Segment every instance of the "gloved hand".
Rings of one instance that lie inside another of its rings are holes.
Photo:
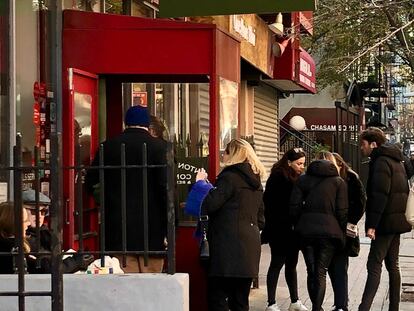
[[[73,256],[66,258],[63,262],[64,268],[63,266],[64,273],[74,273],[80,270],[87,270],[87,267],[94,261],[94,257],[92,255],[88,254],[84,254],[74,253]]]

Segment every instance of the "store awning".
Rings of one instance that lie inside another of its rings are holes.
[[[267,83],[272,85],[282,91],[292,93],[316,93],[316,67],[315,62],[310,54],[307,53],[303,48],[299,47],[295,48],[293,45],[292,40],[287,46],[281,57],[275,57],[274,71],[273,80],[266,80]]]
[[[291,0],[287,1],[281,0],[259,0],[251,1],[229,0],[210,0],[206,1],[186,0],[168,0],[166,1],[160,1],[160,17],[173,17],[196,16],[224,15],[241,14],[252,14],[267,13],[282,12],[305,11],[311,11],[315,10],[315,0]]]
[[[152,77],[156,77],[157,81],[166,81],[175,82],[175,76],[186,82],[185,77],[208,76],[215,73],[229,80],[238,82],[240,78],[240,42],[232,36],[219,29],[216,25],[174,21],[170,20],[154,19],[71,10],[65,10],[63,14],[63,68],[75,68],[96,74],[119,75],[146,75],[147,82],[153,81]]]

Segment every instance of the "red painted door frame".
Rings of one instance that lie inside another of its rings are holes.
[[[65,129],[63,133],[63,159],[64,167],[70,168],[74,166],[76,162],[75,157],[75,141],[77,138],[75,135],[75,93],[88,94],[91,98],[91,139],[89,149],[92,158],[97,149],[98,143],[98,124],[97,120],[98,106],[98,76],[88,72],[74,68],[69,68],[66,75],[68,84],[67,86],[68,92],[67,103],[64,107],[63,112],[63,128]],[[78,246],[75,240],[74,227],[75,220],[74,216],[75,208],[75,178],[76,173],[74,169],[65,169],[63,174],[64,178],[64,185],[65,209],[64,213],[65,217],[64,222],[64,249],[75,248]],[[95,226],[96,221],[92,221],[90,225]]]

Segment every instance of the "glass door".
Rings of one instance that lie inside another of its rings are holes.
[[[92,250],[97,248],[98,242],[98,210],[92,198],[87,194],[85,182],[85,171],[84,166],[89,166],[98,146],[98,126],[97,122],[98,88],[98,76],[81,70],[71,68],[68,73],[69,87],[69,106],[64,117],[69,118],[68,123],[68,128],[65,128],[68,132],[63,143],[63,151],[66,155],[64,181],[65,207],[64,232],[64,248],[87,249]]]

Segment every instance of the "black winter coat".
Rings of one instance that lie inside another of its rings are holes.
[[[296,242],[296,234],[294,233],[293,226],[289,213],[289,206],[290,198],[294,183],[286,177],[281,170],[274,170],[268,178],[263,196],[265,212],[264,213],[266,222],[264,230],[262,232],[262,242],[268,242],[277,246],[277,250],[281,252],[285,252],[289,245]]]
[[[369,174],[367,185],[367,198],[366,220],[365,225],[367,229],[371,228],[376,229],[376,234],[389,234],[409,232],[412,228],[406,220],[405,215],[406,205],[409,189],[405,170],[401,160],[403,160],[402,153],[395,145],[383,145],[374,149],[370,155]]]
[[[214,187],[202,202],[202,213],[209,216],[208,238],[210,249],[209,276],[234,277],[254,277],[258,276],[261,247],[259,230],[264,227],[263,194],[262,187],[259,176],[254,174],[249,163],[241,163],[226,167],[218,176]]]
[[[14,272],[13,257],[11,256],[3,255],[1,256],[0,257],[0,274],[14,274]],[[0,252],[11,252],[13,248],[15,243],[14,238],[6,238],[0,237]]]
[[[351,170],[350,169],[347,173],[346,181],[348,190],[348,222],[356,225],[362,217],[365,211],[366,201],[367,198],[365,189],[359,177],[356,173]],[[359,237],[352,237],[346,236],[346,242],[345,251],[349,256],[354,257],[358,256],[360,248],[360,242]]]
[[[38,244],[37,233],[36,228],[30,226],[26,231],[27,241],[29,244],[31,253],[32,252],[52,253],[52,236],[50,230],[46,225],[41,225],[39,232],[40,234],[39,249]],[[62,265],[63,273],[74,273],[80,270],[86,270],[88,266],[93,260],[93,256],[84,254],[74,253],[63,260]],[[51,273],[51,255],[39,255],[35,254],[27,258],[27,269],[29,273],[37,274],[44,273]],[[38,266],[34,256],[40,259],[40,265]]]
[[[118,136],[104,142],[104,165],[121,165],[121,144],[125,144],[126,165],[142,165],[143,161],[142,154],[143,144],[147,143],[148,165],[166,164],[166,143],[160,139],[153,138],[145,129],[135,128],[128,128]],[[149,249],[155,251],[164,250],[164,240],[167,229],[165,168],[148,168],[148,189]],[[143,194],[142,169],[128,168],[126,174],[126,220],[127,250],[144,250]],[[121,169],[105,169],[105,242],[106,250],[122,250],[121,173]],[[86,180],[89,191],[93,193],[93,186],[99,183],[99,171],[95,169],[89,169]],[[99,166],[99,154],[97,153],[91,166]]]
[[[348,206],[348,200],[346,183],[342,178],[338,176],[338,172],[334,164],[326,160],[316,160],[311,163],[308,168],[306,174],[301,176],[293,189],[290,202],[290,209],[291,215],[295,221],[295,230],[304,238],[327,238],[338,239],[343,245],[346,229]]]
[[[356,225],[362,217],[365,211],[366,202],[367,198],[365,189],[361,181],[356,173],[352,171],[348,171],[346,181],[348,189],[348,201],[349,205],[348,210],[348,222]]]
[[[414,169],[411,162],[409,158],[403,154],[403,162],[407,177],[409,180],[414,174]]]

